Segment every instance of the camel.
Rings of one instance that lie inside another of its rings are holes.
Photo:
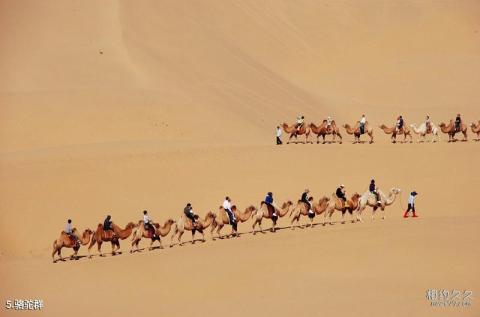
[[[473,133],[477,134],[477,138],[476,141],[480,141],[480,120],[476,123],[478,124],[472,123],[471,125],[471,129]]]
[[[314,142],[309,142],[308,140],[310,133],[310,129],[304,125],[303,125],[298,132],[296,128],[295,124],[289,127],[287,123],[284,123],[281,125],[286,134],[287,133],[291,135],[290,136],[287,142],[288,145],[293,136],[294,138],[295,136],[295,144],[297,144],[297,136],[301,135],[305,135],[305,140],[304,144],[308,143],[312,143]]]
[[[390,190],[387,197],[381,190],[377,190],[380,199],[379,200],[380,204],[377,204],[377,200],[374,194],[369,191],[365,192],[360,198],[359,204],[357,210],[357,221],[363,222],[361,217],[363,210],[368,206],[373,208],[372,216],[372,220],[376,219],[375,218],[375,211],[379,208],[383,211],[383,215],[382,219],[386,219],[385,210],[386,207],[393,204],[395,200],[397,195],[401,194],[401,189],[395,187]]]
[[[371,145],[374,141],[373,140],[373,129],[374,128],[369,125],[368,120],[365,124],[363,133],[361,133],[360,127],[360,123],[358,120],[357,122],[353,128],[348,124],[344,124],[343,126],[348,134],[352,135],[353,133],[354,137],[354,141],[353,144],[360,143],[360,136],[363,134],[367,134],[370,138],[369,144],[370,143]]]
[[[412,140],[412,135],[410,129],[405,123],[402,129],[400,129],[397,133],[395,125],[394,127],[387,127],[387,126],[383,124],[379,126],[386,134],[392,134],[391,138],[392,142],[392,143],[396,143],[396,138],[397,134],[399,135],[403,134],[404,136],[404,143],[407,142],[407,136],[409,137],[410,143],[414,142]]]
[[[171,230],[174,223],[176,222],[172,219],[167,219],[163,226],[158,223],[153,223],[153,227],[156,228],[154,232],[145,229],[143,220],[140,220],[137,227],[139,227],[133,233],[130,253],[133,253],[135,251],[140,251],[138,246],[141,239],[144,238],[151,239],[151,241],[148,250],[152,250],[152,246],[155,241],[159,241],[160,247],[163,250],[163,246],[161,241],[161,237],[166,237]],[[134,246],[136,246],[136,250],[134,250]]]
[[[296,222],[299,227],[299,220],[301,216],[307,216],[310,220],[310,227],[313,228],[313,220],[316,215],[320,215],[325,212],[329,199],[328,197],[324,196],[317,202],[312,202],[312,211],[315,213],[311,214],[309,212],[308,207],[304,202],[299,200],[295,206],[290,213],[290,217],[294,216],[291,221],[291,227],[293,231],[295,229],[294,222]],[[309,201],[313,201],[313,197],[310,197]],[[305,225],[305,227],[307,226],[309,225]]]
[[[263,230],[261,225],[263,218],[272,219],[272,226],[270,230],[275,233],[277,221],[279,217],[284,217],[288,212],[292,205],[292,201],[288,201],[283,204],[281,208],[275,208],[276,216],[273,216],[274,211],[272,207],[268,205],[263,201],[262,201],[259,209],[254,211],[251,216],[254,220],[252,227],[253,232],[254,236],[256,233],[255,228],[258,223],[259,228],[261,233]]]
[[[56,240],[54,240],[53,245],[52,260],[55,264],[55,253],[57,253],[59,257],[59,260],[64,261],[61,255],[61,249],[64,247],[69,248],[73,248],[74,252],[75,253],[71,255],[70,259],[78,259],[77,255],[81,245],[87,245],[90,241],[93,234],[93,230],[87,229],[83,232],[81,236],[78,236],[78,232],[75,227],[72,231],[72,235],[77,236],[80,243],[80,245],[64,231],[61,232],[60,237]]]
[[[455,129],[455,125],[452,119],[449,123],[448,125],[442,122],[439,126],[442,132],[449,135],[449,142],[454,142],[458,140],[455,138],[455,134],[460,132],[464,135],[463,141],[467,141],[467,127],[462,121],[459,131]]]
[[[240,212],[234,204],[231,208],[237,221],[236,225],[232,225],[232,229],[231,236],[238,236],[237,224],[245,222],[250,218],[252,214],[256,209],[253,205],[246,208],[244,212]],[[217,237],[220,237],[220,232],[222,228],[226,225],[230,224],[230,220],[223,206],[219,206],[219,213],[216,217],[215,222],[211,227],[211,233],[213,236],[213,232],[217,227]]]
[[[112,255],[116,255],[116,251],[120,250],[120,244],[119,239],[123,240],[127,238],[131,235],[132,231],[136,226],[133,222],[129,222],[124,229],[122,229],[114,223],[111,224],[113,230],[104,231],[103,224],[98,224],[97,229],[92,238],[90,244],[88,248],[89,254],[89,258],[93,257],[90,252],[91,248],[97,243],[98,251],[100,256],[104,256],[101,250],[101,246],[103,242],[111,242],[112,250]]]
[[[418,129],[415,124],[411,124],[410,126],[415,134],[419,134],[421,139],[417,142],[425,142],[425,138],[427,134],[432,134],[432,137],[431,142],[433,143],[439,141],[440,141],[439,130],[439,129],[433,122],[429,124],[431,124],[431,128],[427,130],[427,126],[425,122],[424,122],[419,125]]]
[[[182,215],[175,225],[173,233],[171,237],[171,243],[170,247],[174,246],[173,245],[173,241],[174,237],[178,235],[178,241],[179,245],[183,245],[181,238],[185,231],[192,231],[192,239],[191,243],[194,244],[195,242],[194,236],[196,231],[199,231],[202,235],[202,241],[205,242],[205,238],[204,231],[206,229],[211,225],[216,226],[215,220],[216,216],[213,212],[209,211],[206,215],[204,219],[200,219],[198,215],[196,215],[197,223],[194,228],[192,221],[183,214]]]
[[[333,193],[331,198],[328,202],[324,216],[325,216],[324,224],[325,226],[327,215],[329,219],[328,222],[331,226],[332,222],[331,218],[335,210],[342,211],[342,219],[341,223],[344,224],[345,222],[345,213],[348,211],[353,218],[353,211],[357,209],[359,205],[360,194],[354,193],[351,198],[346,200],[344,205],[341,200],[337,197],[335,193]],[[352,219],[352,223],[356,221]]]
[[[330,129],[327,129],[327,120],[325,120],[318,126],[311,122],[309,126],[312,132],[312,133],[317,135],[317,144],[321,142],[319,142],[319,137],[322,136],[323,140],[322,144],[326,144],[325,137],[325,136],[331,134],[333,135],[333,140],[329,143],[336,142],[336,137],[337,135],[340,139],[339,143],[341,144],[342,142],[342,137],[340,133],[339,129],[336,125],[335,121],[332,121]]]

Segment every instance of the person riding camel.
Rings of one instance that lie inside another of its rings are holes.
[[[227,196],[224,201],[222,205],[227,214],[229,218],[229,222],[236,231],[236,227],[237,221],[234,214],[231,209],[231,199]]]
[[[306,190],[302,193],[300,201],[306,204],[307,207],[309,211],[307,211],[311,214],[313,214],[312,207],[310,201],[310,197],[308,196],[309,192],[309,189],[304,189]]]
[[[147,211],[145,210],[143,211],[143,215],[144,229],[148,232],[150,232],[154,237],[156,234],[156,232],[153,222],[149,216]]]
[[[377,204],[378,205],[382,204],[380,202],[378,191],[378,188],[375,183],[375,181],[376,180],[372,179],[369,186],[369,190],[371,194],[375,196]]]
[[[361,120],[359,121],[360,133],[360,134],[364,134],[365,132],[366,118],[365,114],[362,114]]]
[[[68,219],[64,231],[71,240],[75,241],[75,245],[78,246],[80,245],[80,242],[79,237],[78,237],[73,233],[72,220],[70,219]]]
[[[277,217],[276,210],[277,208],[275,203],[274,202],[273,196],[272,192],[268,192],[266,196],[264,201],[268,208],[269,205],[273,211],[271,215],[271,217]]]
[[[455,131],[458,132],[460,131],[462,122],[461,115],[459,114],[457,114],[455,121]]]
[[[332,124],[333,120],[331,116],[328,116],[326,120],[327,122],[327,131],[331,131],[332,127]]]
[[[342,210],[345,206],[346,200],[345,190],[345,186],[343,184],[339,186],[336,191],[336,196],[340,201],[342,204]]]
[[[112,236],[112,240],[117,238],[117,237],[111,225],[112,225],[111,216],[109,215],[108,214],[104,221],[103,225],[103,229],[105,233],[109,231],[112,231],[113,235]]]
[[[402,131],[404,125],[404,121],[402,115],[401,115],[397,118],[396,127],[396,133],[400,133],[398,132]]]
[[[432,130],[432,125],[431,120],[429,116],[430,115],[427,115],[425,121],[426,129],[427,133],[430,133]]]
[[[190,203],[187,203],[186,207],[184,209],[184,213],[186,217],[192,221],[192,226],[195,228],[197,224],[196,216],[193,211],[192,207]]]
[[[297,132],[297,134],[302,127],[303,127],[304,123],[304,116],[297,116],[296,124],[295,127]]]

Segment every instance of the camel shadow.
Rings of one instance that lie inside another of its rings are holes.
[[[77,261],[83,258],[87,258],[89,256],[83,255],[78,255],[75,257],[63,257],[59,259],[54,260],[53,263],[62,262],[66,262]]]

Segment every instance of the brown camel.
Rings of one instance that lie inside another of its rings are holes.
[[[289,127],[287,123],[284,123],[281,125],[286,134],[287,133],[291,135],[290,136],[287,142],[288,145],[293,136],[294,138],[295,136],[295,142],[293,143],[297,144],[297,136],[304,135],[305,135],[305,140],[304,144],[309,143],[313,143],[308,141],[308,138],[310,134],[310,129],[304,125],[297,131],[297,129],[295,126],[295,124]]]
[[[103,242],[111,242],[112,250],[112,255],[116,255],[116,251],[120,249],[120,244],[119,239],[123,240],[127,238],[131,235],[132,231],[136,226],[133,222],[129,222],[124,229],[122,229],[114,223],[111,224],[113,230],[109,230],[105,231],[103,228],[103,224],[98,224],[97,229],[92,238],[90,244],[88,248],[89,254],[89,258],[93,257],[91,256],[90,250],[96,243],[98,248],[99,255],[104,256],[101,250],[101,246]]]
[[[411,141],[408,142],[412,143],[413,141],[411,132],[409,127],[408,127],[405,122],[404,125],[398,132],[395,126],[393,127],[388,127],[384,124],[380,125],[380,129],[381,129],[387,134],[392,134],[391,138],[392,142],[392,143],[396,143],[396,136],[404,134],[404,138],[403,143],[407,143],[407,135]]]
[[[464,135],[463,141],[467,141],[467,126],[462,122],[459,130],[455,129],[455,125],[453,120],[450,120],[449,124],[448,125],[442,122],[438,125],[443,133],[448,134],[449,138],[449,142],[454,142],[458,140],[455,138],[455,134],[460,132]]]
[[[197,220],[195,227],[190,219],[189,219],[183,214],[177,223],[175,224],[174,231],[171,237],[171,243],[170,247],[174,246],[173,245],[173,241],[174,237],[178,235],[178,241],[179,245],[183,245],[181,238],[185,231],[192,231],[192,239],[191,243],[194,244],[195,242],[194,236],[196,231],[199,231],[202,235],[202,239],[205,243],[205,239],[204,230],[211,225],[216,225],[215,220],[216,217],[214,213],[210,211],[205,216],[204,220],[200,219],[197,214],[195,217]]]
[[[353,133],[354,137],[354,141],[353,144],[360,143],[360,137],[362,134],[366,134],[370,137],[370,139],[369,143],[371,144],[375,141],[373,141],[373,127],[371,127],[367,121],[365,124],[364,128],[363,133],[362,132],[360,128],[360,122],[357,122],[355,126],[353,127],[352,127],[348,124],[344,124],[343,126],[348,134],[352,135]]]
[[[344,224],[345,222],[345,213],[348,211],[353,218],[353,211],[357,209],[359,205],[360,194],[354,193],[351,198],[346,200],[344,204],[333,192],[332,197],[328,203],[325,214],[325,219],[326,221],[327,215],[329,219],[327,223],[332,224],[331,218],[334,212],[337,210],[342,212],[342,219],[341,223]],[[356,220],[352,218],[352,224]]]
[[[256,209],[253,205],[246,208],[244,212],[240,212],[235,205],[231,207],[232,212],[233,212],[237,222],[233,226],[232,224],[232,229],[231,236],[238,236],[237,223],[241,223],[245,222],[250,218],[252,214]],[[217,229],[217,236],[220,237],[220,232],[222,228],[226,225],[230,224],[229,218],[223,206],[219,206],[219,215],[216,215],[215,224],[211,228],[211,233],[213,237],[213,232],[216,227]]]
[[[272,226],[270,230],[275,233],[277,221],[279,217],[283,217],[287,214],[289,210],[292,205],[292,201],[288,201],[283,204],[281,208],[275,208],[270,205],[267,205],[263,200],[260,205],[260,209],[253,212],[251,217],[255,220],[252,226],[253,234],[256,234],[255,228],[258,223],[259,229],[260,227],[260,232],[263,232],[261,225],[263,218],[272,219]],[[274,213],[276,214],[274,217]]]
[[[313,220],[316,215],[320,215],[325,212],[329,199],[328,197],[324,196],[317,202],[312,202],[312,208],[313,214],[309,213],[308,207],[305,202],[299,200],[296,206],[291,210],[290,217],[294,216],[291,221],[291,226],[292,230],[295,229],[294,222],[296,222],[299,227],[299,220],[301,216],[307,216],[310,220],[310,227],[313,228]],[[313,201],[313,197],[310,197],[309,201]],[[309,225],[306,223],[305,227]]]
[[[143,220],[139,221],[137,228],[133,233],[132,237],[132,241],[130,253],[132,253],[135,251],[139,251],[139,243],[142,238],[151,239],[150,244],[148,250],[152,250],[152,246],[155,241],[159,241],[160,247],[162,250],[163,246],[161,241],[161,237],[167,236],[171,230],[173,225],[175,222],[172,218],[165,221],[163,226],[158,223],[153,223],[154,230],[146,230],[144,224]],[[137,248],[134,250],[134,246]]]
[[[472,123],[471,125],[471,129],[474,134],[477,134],[477,139],[474,140],[479,141],[480,141],[480,120],[476,123],[478,124]]]
[[[67,234],[66,232],[62,231],[59,238],[53,242],[53,246],[52,259],[54,263],[56,262],[54,258],[56,252],[59,256],[59,260],[64,261],[61,255],[61,249],[64,247],[69,248],[73,248],[74,252],[75,253],[71,255],[70,259],[78,259],[77,255],[81,245],[87,245],[90,241],[92,237],[93,231],[89,229],[86,229],[81,236],[78,236],[78,232],[75,227],[72,231],[72,235],[78,238],[78,242],[72,237]]]
[[[327,120],[325,120],[318,126],[311,122],[309,126],[312,132],[312,133],[317,135],[317,144],[321,142],[319,142],[319,137],[322,136],[323,142],[321,143],[326,144],[325,137],[327,135],[333,134],[333,138],[331,142],[328,143],[335,143],[335,142],[337,135],[340,139],[339,143],[341,144],[342,142],[342,137],[338,127],[336,125],[335,121],[332,121],[331,126],[330,128],[327,128]]]

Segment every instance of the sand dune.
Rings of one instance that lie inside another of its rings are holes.
[[[479,120],[480,42],[480,4],[476,1],[279,1],[19,1],[0,1],[0,279],[0,300],[42,298],[46,307],[39,315],[127,314],[212,315],[288,315],[431,316],[476,316],[480,313],[475,298],[471,307],[434,308],[425,297],[426,289],[469,289],[479,293],[479,209],[474,200],[480,181],[477,160],[480,142],[447,144],[445,134],[439,144],[394,144],[376,127],[382,123],[392,125],[397,115],[402,113],[408,123],[419,123],[429,113],[435,123],[450,120],[459,111],[468,123]],[[94,228],[109,213],[120,226],[139,219],[146,208],[156,222],[179,217],[184,204],[190,201],[199,214],[217,210],[226,194],[239,206],[258,205],[267,191],[273,191],[277,201],[296,200],[307,186],[315,198],[331,194],[340,183],[346,184],[348,194],[364,192],[373,177],[384,191],[396,185],[404,191],[400,199],[387,210],[387,219],[371,221],[368,212],[364,224],[340,224],[336,213],[334,225],[292,230],[288,218],[281,219],[279,232],[251,236],[251,222],[240,225],[241,238],[211,241],[207,233],[207,242],[128,255],[128,240],[122,241],[123,255],[51,264],[51,245],[69,217],[79,229]],[[274,127],[281,122],[292,122],[299,112],[315,123],[332,114],[338,123],[354,123],[363,112],[375,127],[375,144],[351,145],[352,136],[345,136],[344,144],[274,146]],[[417,190],[419,219],[402,219],[409,190]],[[17,314],[2,308],[0,316]]]

